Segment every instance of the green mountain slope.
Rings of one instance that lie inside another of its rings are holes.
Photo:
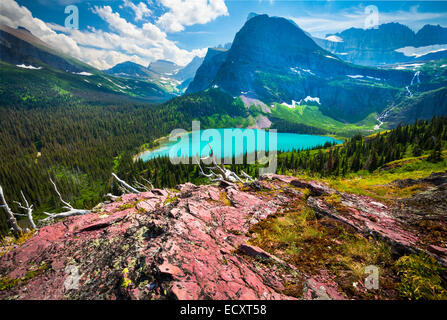
[[[83,99],[87,101],[116,101],[135,98],[153,102],[167,101],[172,95],[160,86],[148,81],[133,79],[126,79],[106,74],[74,58],[60,52],[39,39],[23,28],[14,29],[1,25],[0,30],[0,49],[2,53],[0,57],[0,70],[1,74],[0,85],[0,105],[4,106],[37,105],[43,106],[50,103],[56,104],[67,99]]]

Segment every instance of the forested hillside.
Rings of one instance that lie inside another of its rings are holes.
[[[36,106],[31,108],[27,105],[0,107],[0,183],[3,187],[8,202],[15,212],[19,211],[13,201],[19,200],[21,189],[34,206],[36,214],[62,207],[50,181],[50,177],[55,181],[64,197],[74,205],[81,208],[90,208],[103,200],[103,196],[111,190],[111,171],[121,172],[132,165],[132,158],[142,144],[152,148],[154,139],[167,135],[175,128],[191,129],[192,119],[199,119],[203,127],[218,126],[231,126],[236,121],[241,121],[244,111],[243,107],[218,90],[212,90],[207,94],[201,93],[188,95],[181,99],[175,99],[162,105],[156,106],[141,103],[121,102],[119,106],[106,104],[99,105],[78,101],[59,101],[57,105]],[[157,185],[163,185],[170,175],[166,173],[166,177],[157,179]],[[1,229],[5,231],[4,211],[0,215],[2,220]]]
[[[429,167],[434,166],[439,163],[441,167],[447,162],[446,155],[442,153],[447,143],[447,117],[436,117],[429,121],[419,121],[412,125],[399,126],[387,132],[366,137],[357,135],[340,145],[329,144],[309,150],[299,150],[291,152],[278,152],[278,174],[310,175],[321,177],[334,177],[345,176],[350,173],[379,171],[385,168],[393,166],[393,161],[404,159],[415,162],[422,166],[427,163]],[[145,162],[139,161],[133,163],[126,161],[121,161],[120,172],[127,180],[141,176],[152,180],[157,187],[174,187],[178,184],[189,181],[200,184],[206,183],[207,179],[200,176],[198,167],[194,165],[175,165],[171,164],[168,157],[162,157]],[[248,155],[245,155],[244,164],[228,166],[234,171],[238,173],[242,170],[253,176],[257,176],[260,164],[248,165],[245,160]]]

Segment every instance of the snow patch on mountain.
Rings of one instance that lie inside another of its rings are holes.
[[[324,39],[332,42],[343,42],[343,39],[340,37],[335,35],[331,35],[329,36],[328,36]]]
[[[292,67],[289,69],[293,72],[301,75],[301,72],[303,72],[313,75],[315,75],[311,70],[299,68],[300,67]]]
[[[320,98],[319,97],[315,97],[307,96],[304,100],[304,102],[314,102],[320,105],[321,105],[320,100]],[[301,104],[301,100],[300,103],[298,104]]]
[[[401,48],[394,50],[397,52],[403,53],[405,56],[418,58],[422,56],[426,55],[430,53],[434,53],[447,50],[447,44],[436,44],[438,45],[434,45],[419,47],[415,47],[409,46]]]
[[[361,78],[365,77],[362,75],[348,75],[346,76],[354,79]]]
[[[283,102],[280,104],[286,106],[291,109],[295,109],[296,107],[296,103],[298,103],[294,100],[292,100],[292,104],[288,104],[285,102]],[[300,102],[297,104],[300,104],[301,103],[301,99]]]
[[[400,70],[406,70],[410,69],[413,70],[420,67],[424,65],[426,63],[414,63],[412,64],[403,64],[396,67],[393,69]]]
[[[86,72],[81,72],[77,73],[75,72],[71,72],[76,75],[87,76],[91,76],[94,74]]]
[[[28,65],[23,64],[19,65],[15,65],[20,68],[35,70],[39,70],[43,68],[41,67],[35,67],[31,65]]]

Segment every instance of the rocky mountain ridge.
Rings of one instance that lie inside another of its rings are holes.
[[[428,49],[419,56],[413,56],[404,54],[401,49],[408,47],[413,47],[418,48],[432,46],[439,46],[447,44],[447,29],[440,26],[426,25],[417,32],[415,32],[408,27],[399,23],[387,23],[371,29],[350,28],[339,33],[333,34],[328,34],[325,39],[313,38],[318,44],[330,52],[339,56],[343,60],[362,65],[376,66],[380,65],[419,61],[425,61],[433,59],[432,53],[435,49]],[[447,57],[447,47],[442,51],[438,52],[438,59]]]
[[[261,100],[266,104],[299,101],[308,97],[317,98],[327,114],[340,121],[349,122],[358,122],[372,112],[380,112],[398,96],[404,87],[410,83],[413,73],[405,70],[389,70],[366,67],[346,63],[333,54],[317,45],[314,40],[294,23],[284,18],[257,15],[250,18],[236,35],[230,49],[223,52],[209,50],[206,58],[186,92],[193,93],[212,87],[217,87],[235,97],[242,95]]]

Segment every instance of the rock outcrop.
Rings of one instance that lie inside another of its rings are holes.
[[[387,240],[398,254],[409,251],[425,251],[446,265],[447,252],[443,244],[419,235],[420,229],[395,214],[394,209],[367,197],[338,192],[324,184],[314,181],[307,182],[290,176],[270,175],[248,185],[210,185],[196,186],[189,183],[178,186],[175,190],[154,189],[149,192],[124,195],[113,203],[99,205],[88,215],[68,218],[43,228],[25,243],[0,257],[0,274],[3,282],[8,284],[0,294],[0,299],[297,299],[348,299],[325,269],[311,276],[301,273],[296,267],[256,246],[250,245],[250,227],[273,215],[281,214],[291,201],[308,193],[307,204],[319,214],[345,223],[363,235],[377,237]],[[284,285],[300,282],[302,295],[289,296]],[[431,192],[446,192],[440,185]],[[327,199],[336,194],[340,200],[336,202]]]

